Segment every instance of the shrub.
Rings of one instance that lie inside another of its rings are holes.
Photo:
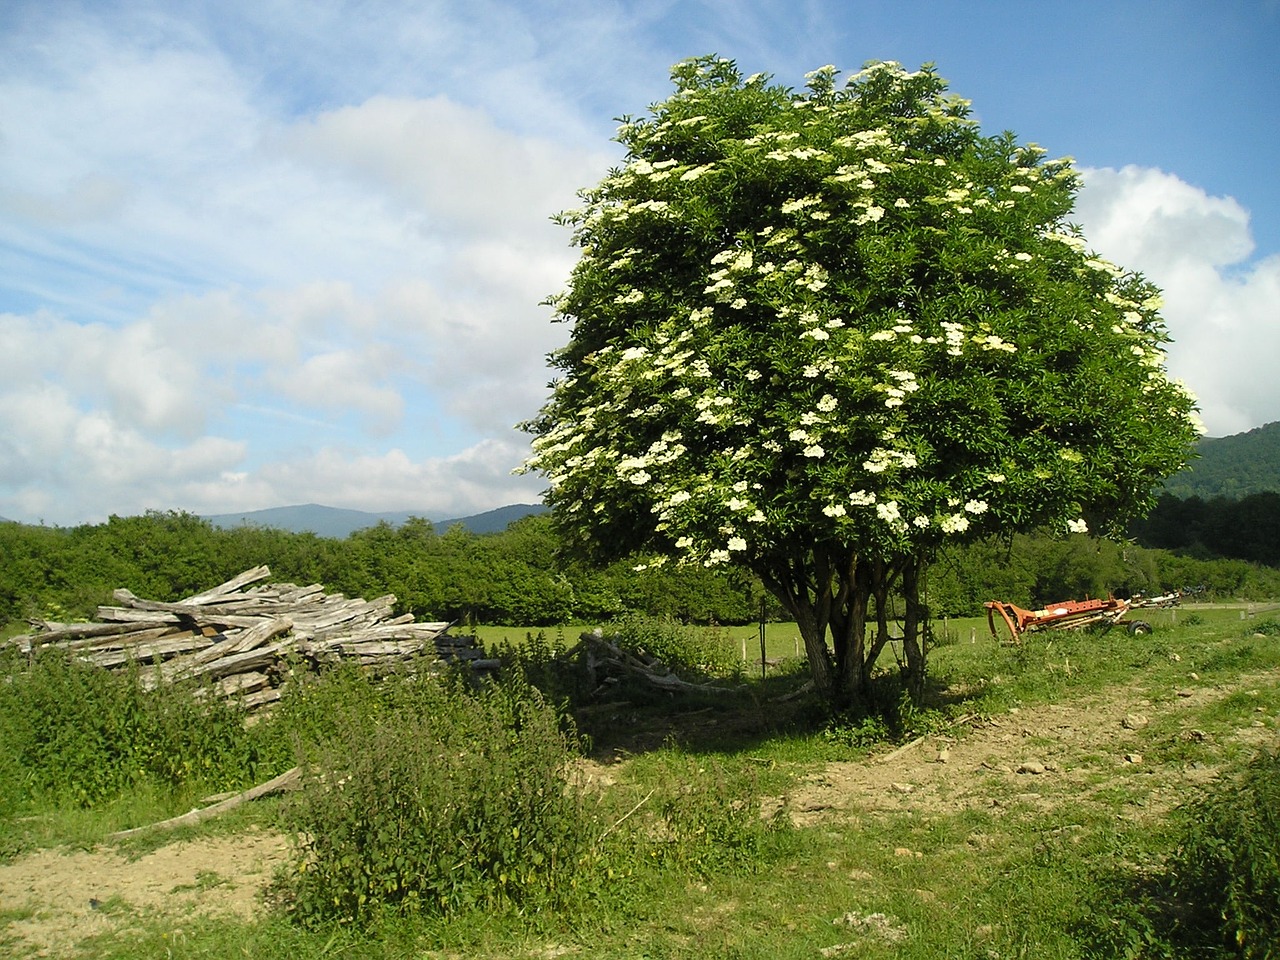
[[[518,646],[505,639],[494,649],[493,654],[502,662],[504,671],[519,673],[526,682],[536,688],[547,700],[559,704],[576,702],[589,694],[586,673],[574,659],[566,656],[568,650],[562,632],[557,630],[555,637],[549,640],[544,630],[540,630],[535,634],[527,631],[524,643]]]
[[[1215,790],[1183,810],[1183,836],[1171,860],[1170,880],[1172,896],[1183,907],[1174,930],[1175,941],[1229,949],[1245,959],[1280,957],[1280,754],[1266,752],[1255,757],[1238,777],[1223,781]]]
[[[242,711],[212,697],[202,702],[192,697],[190,689],[163,688],[148,692],[139,685],[136,671],[113,673],[73,659],[58,651],[41,651],[30,664],[19,658],[10,658],[0,690],[0,770],[19,770],[17,782],[9,782],[10,798],[25,803],[37,800],[88,807],[115,797],[128,788],[147,784],[169,792],[189,783],[220,789],[237,786],[256,773],[257,759],[252,737],[244,728]]]
[[[334,710],[332,739],[304,746],[305,786],[286,814],[289,827],[302,837],[293,869],[276,883],[276,898],[304,923],[335,921],[365,924],[384,906],[405,911],[444,914],[471,907],[513,904],[530,909],[554,903],[571,884],[571,874],[590,836],[579,792],[567,786],[564,774],[572,747],[556,716],[537,692],[516,678],[474,693],[457,681],[407,677],[384,683],[374,696],[363,695]]]
[[[690,627],[672,620],[643,617],[631,617],[620,620],[607,633],[607,638],[624,650],[641,651],[657,658],[678,674],[696,677],[725,677],[738,675],[742,668],[741,658],[733,642],[724,631],[713,627]]]

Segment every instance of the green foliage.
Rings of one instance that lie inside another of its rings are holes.
[[[1044,161],[1040,149],[980,135],[963,102],[929,66],[911,74],[895,63],[871,63],[838,90],[833,67],[812,72],[802,94],[741,73],[727,60],[704,56],[674,67],[675,95],[618,130],[628,163],[582,194],[586,205],[562,216],[583,251],[569,288],[553,305],[574,327],[570,344],[556,357],[564,375],[537,421],[531,467],[547,473],[560,522],[579,539],[617,557],[641,546],[695,563],[766,561],[797,542],[854,541],[876,556],[931,548],[955,538],[1049,523],[1062,530],[1085,512],[1103,524],[1147,506],[1151,487],[1184,461],[1193,433],[1190,396],[1163,375],[1158,295],[1145,281],[1095,257],[1067,221],[1078,179],[1067,161]]]
[[[279,581],[324,584],[328,590],[369,597],[395,593],[399,612],[412,612],[419,618],[544,625],[573,622],[600,623],[633,616],[700,624],[754,624],[765,592],[759,580],[743,569],[653,565],[638,557],[597,568],[570,558],[550,516],[529,517],[502,534],[474,535],[460,529],[438,536],[426,521],[372,528],[341,541],[283,531],[246,528],[219,530],[186,515],[154,514],[69,530],[4,523],[0,529],[0,621],[13,622],[6,633],[26,632],[16,621],[28,617],[67,621],[88,619],[122,585],[149,599],[178,599],[265,562]],[[1095,593],[1157,593],[1203,585],[1206,598],[1266,598],[1280,595],[1280,570],[1236,560],[1216,560],[1077,537],[1062,541],[1044,533],[947,547],[932,566],[927,601],[934,617],[979,615],[984,601],[997,598],[1025,604],[1065,599],[1079,589]],[[775,601],[767,605],[770,620],[791,619]],[[209,580],[195,585],[191,570],[204,571]]]
[[[889,740],[892,736],[889,724],[882,716],[864,713],[857,715],[840,715],[831,719],[822,732],[823,739],[832,745],[851,748],[868,748]]]
[[[740,653],[726,632],[717,628],[685,626],[674,621],[641,616],[632,616],[617,621],[608,632],[608,639],[623,649],[640,652],[655,657],[675,672],[689,678],[698,679],[738,676],[742,666]]]
[[[1170,478],[1164,485],[1164,490],[1178,499],[1202,498],[1208,500],[1219,498],[1240,499],[1256,493],[1267,492],[1280,493],[1280,420],[1255,428],[1243,433],[1221,438],[1202,438],[1196,445],[1197,458],[1187,468]]]
[[[1261,753],[1241,773],[1220,783],[1209,794],[1181,810],[1183,836],[1170,862],[1170,893],[1184,911],[1174,924],[1174,940],[1208,949],[1224,948],[1232,955],[1248,958],[1273,958],[1280,949],[1280,753]]]
[[[1206,501],[1195,495],[1184,500],[1167,493],[1161,496],[1152,512],[1145,518],[1130,524],[1130,535],[1152,547],[1189,552],[1194,555],[1235,559],[1275,567],[1280,566],[1280,492],[1266,491],[1246,495],[1239,499],[1213,498]]]
[[[276,893],[301,921],[368,923],[385,908],[445,915],[479,905],[517,905],[527,910],[552,905],[569,890],[589,836],[581,796],[563,780],[571,746],[551,708],[530,688],[516,682],[472,692],[454,683],[404,678],[340,703],[332,716],[333,738],[302,746],[308,773],[302,796],[291,806],[286,822],[303,837],[296,865],[279,880]]]
[[[17,656],[7,656],[0,691],[0,770],[5,773],[2,792],[13,806],[37,803],[92,806],[134,787],[148,786],[167,793],[195,784],[217,790],[238,786],[258,775],[263,759],[252,736],[244,730],[242,713],[215,697],[203,702],[192,697],[190,689],[162,688],[151,693],[142,689],[133,673],[112,673],[51,651],[39,653],[29,665]]]
[[[674,95],[618,128],[627,159],[561,217],[582,252],[566,291],[549,302],[573,327],[569,344],[553,357],[563,376],[529,430],[535,437],[527,468],[546,474],[554,517],[572,546],[610,561],[643,551],[694,569],[734,564],[754,572],[799,623],[818,690],[837,699],[865,696],[884,633],[867,640],[866,618],[884,621],[891,587],[906,601],[902,649],[914,696],[924,690],[921,585],[938,548],[1043,525],[1058,532],[1121,531],[1126,520],[1150,507],[1158,482],[1184,464],[1196,434],[1193,397],[1163,370],[1166,335],[1158,291],[1143,278],[1096,257],[1069,219],[1079,178],[1068,160],[1044,161],[1042,149],[979,133],[968,106],[929,65],[911,73],[895,62],[872,62],[839,87],[831,65],[810,73],[803,93],[775,85],[764,75],[744,78],[731,60],[706,56],[673,67]]]

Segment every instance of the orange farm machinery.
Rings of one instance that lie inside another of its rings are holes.
[[[1126,599],[1111,598],[1061,601],[1033,611],[1002,601],[990,601],[985,603],[992,636],[999,637],[996,622],[997,615],[1002,619],[1013,643],[1020,643],[1024,634],[1046,630],[1068,630],[1100,625],[1108,629],[1118,625],[1124,626],[1133,635],[1149,634],[1152,629],[1148,621],[1127,619],[1130,611],[1137,608],[1170,607],[1178,605],[1182,593],[1175,593],[1151,598],[1137,597]]]

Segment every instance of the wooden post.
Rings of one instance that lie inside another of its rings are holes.
[[[760,604],[759,633],[761,656],[762,679],[767,678],[766,645],[766,601],[762,598]]]

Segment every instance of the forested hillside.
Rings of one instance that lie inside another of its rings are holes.
[[[360,530],[371,528],[383,523],[398,527],[423,514],[406,511],[377,513],[312,504],[307,504],[228,514],[209,515],[205,517],[215,528],[262,527],[301,533],[313,533],[321,537],[344,538]],[[457,524],[474,533],[491,533],[504,531],[510,523],[525,516],[545,512],[547,508],[539,504],[511,504],[478,514],[446,519],[432,519],[433,527],[442,532]]]
[[[573,622],[597,623],[632,615],[672,618],[687,622],[732,624],[754,622],[767,595],[755,579],[740,573],[696,566],[649,566],[639,557],[599,569],[566,557],[548,515],[526,517],[497,534],[475,534],[457,526],[440,533],[426,520],[414,519],[396,528],[384,523],[340,540],[265,528],[220,529],[191,514],[154,512],[69,529],[0,522],[0,625],[33,616],[68,620],[87,617],[120,586],[148,599],[177,600],[256,565],[269,564],[277,582],[320,583],[329,591],[369,597],[395,593],[399,610],[423,619],[542,626]],[[934,617],[978,615],[989,598],[1035,605],[1073,597],[1162,592],[1200,586],[1212,597],[1262,599],[1280,595],[1280,570],[1251,563],[1121,545],[1085,537],[1018,536],[1006,541],[988,541],[940,554],[930,569],[928,601]],[[767,602],[771,618],[782,613]]]
[[[1236,499],[1221,497],[1206,500],[1194,495],[1185,499],[1168,494],[1163,494],[1149,516],[1130,525],[1130,535],[1144,546],[1185,552],[1195,556],[1237,559],[1275,567],[1280,566],[1280,492],[1258,492]]]
[[[1197,445],[1198,458],[1187,468],[1169,479],[1164,486],[1165,493],[1184,499],[1191,497],[1239,499],[1252,494],[1267,492],[1280,493],[1280,420],[1243,433],[1220,438],[1202,438]]]

